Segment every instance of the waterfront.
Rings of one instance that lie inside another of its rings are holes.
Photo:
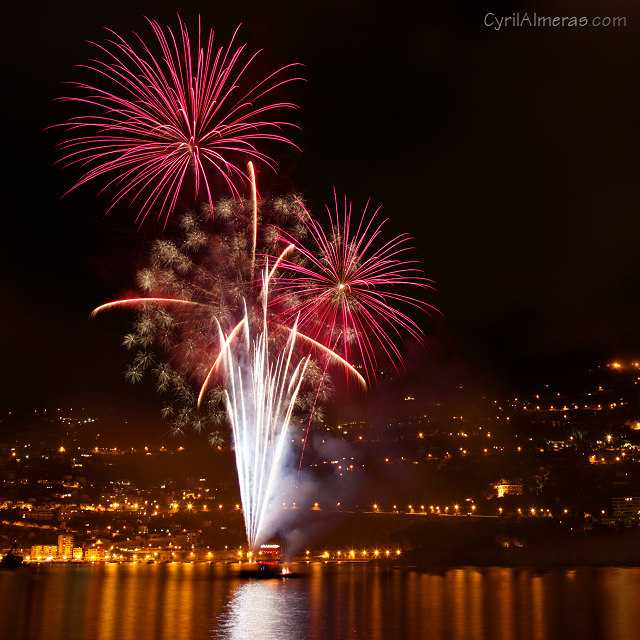
[[[433,640],[552,640],[568,637],[577,640],[630,640],[640,637],[640,573],[640,568],[580,568],[542,572],[529,568],[458,568],[428,573],[370,565],[313,563],[300,565],[303,576],[296,579],[259,581],[239,579],[236,565],[206,564],[42,565],[0,572],[0,638],[54,640],[198,639],[215,638],[231,640],[349,640],[357,638],[376,640],[416,640],[427,637]]]

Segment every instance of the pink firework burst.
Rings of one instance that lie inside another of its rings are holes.
[[[348,361],[354,352],[359,356],[369,378],[375,377],[377,362],[376,352],[385,354],[396,367],[402,363],[402,357],[395,340],[407,333],[422,342],[424,336],[421,328],[402,309],[412,308],[427,312],[435,309],[424,301],[406,294],[408,288],[433,289],[432,282],[424,276],[416,261],[406,258],[412,248],[409,236],[404,233],[386,242],[380,237],[386,220],[378,220],[379,207],[373,214],[367,214],[368,202],[361,216],[352,218],[352,205],[345,199],[341,208],[334,191],[335,210],[327,209],[330,225],[328,234],[300,202],[297,214],[307,230],[308,241],[304,244],[285,232],[280,233],[283,240],[294,245],[301,260],[289,257],[281,261],[280,274],[272,287],[272,305],[276,307],[275,321],[288,324],[298,317],[298,326],[311,337],[333,349],[338,349]]]
[[[193,180],[196,194],[203,188],[210,206],[212,199],[209,175],[211,171],[220,173],[234,197],[238,194],[236,182],[249,179],[241,166],[248,157],[274,168],[275,161],[255,145],[265,140],[293,144],[281,131],[292,123],[270,119],[273,111],[296,108],[293,103],[273,101],[272,93],[283,85],[298,79],[288,75],[293,65],[284,66],[256,83],[249,80],[247,71],[259,52],[245,59],[243,55],[246,45],[234,46],[237,29],[228,45],[215,50],[213,46],[213,29],[204,43],[199,24],[197,42],[192,45],[186,25],[179,20],[179,35],[149,19],[157,41],[159,56],[155,55],[139,35],[135,47],[111,30],[113,38],[99,46],[105,60],[94,60],[87,68],[99,74],[112,89],[81,83],[74,84],[84,92],[84,97],[66,97],[61,99],[89,105],[95,114],[75,117],[63,124],[71,131],[84,130],[88,132],[61,145],[65,165],[79,165],[86,171],[72,189],[96,178],[106,176],[110,180],[104,188],[115,189],[111,207],[123,198],[142,203],[136,221],[142,223],[152,209],[167,220],[173,210],[186,179]]]

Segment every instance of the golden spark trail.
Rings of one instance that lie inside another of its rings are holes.
[[[344,366],[346,370],[352,373],[360,383],[365,391],[367,388],[367,384],[363,376],[357,372],[357,371],[350,363],[333,351],[324,345],[308,336],[296,330],[290,329],[288,328],[289,331],[295,333],[295,336],[304,339],[327,354],[330,358],[338,361]]]
[[[197,402],[197,408],[200,408],[201,402],[208,387],[211,378],[221,362],[225,351],[238,332],[246,322],[246,316],[234,328],[224,341],[219,353],[209,371],[201,387]]]
[[[173,304],[202,307],[206,309],[209,305],[193,301],[171,298],[133,298],[114,301],[101,305],[91,312],[90,317],[94,317],[98,314],[102,312],[118,306],[133,306],[139,304],[149,303],[162,304]]]

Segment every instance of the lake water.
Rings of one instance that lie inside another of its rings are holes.
[[[372,565],[302,564],[303,578],[261,581],[240,579],[233,565],[183,564],[152,565],[116,564],[86,566],[52,565],[0,571],[0,638],[10,640],[28,639],[49,640],[197,640],[202,639],[259,640],[423,640],[636,640],[640,639],[640,569],[606,567],[540,572],[532,569],[496,568],[460,568],[432,574]]]

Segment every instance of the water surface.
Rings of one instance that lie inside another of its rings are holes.
[[[638,640],[640,636],[640,568],[582,568],[541,572],[531,569],[497,568],[459,568],[437,573],[424,573],[376,565],[318,564],[303,565],[304,578],[261,581],[240,579],[233,565],[199,564],[139,565],[46,565],[0,571],[0,638],[51,640],[185,640],[189,639],[264,640],[423,640]]]

